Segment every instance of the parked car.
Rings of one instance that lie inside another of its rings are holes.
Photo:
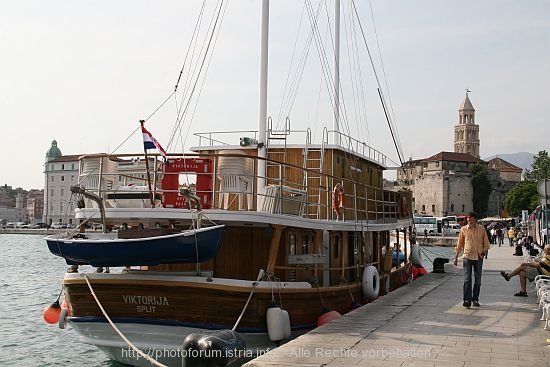
[[[451,225],[443,228],[444,233],[447,234],[459,234],[461,229],[461,228],[460,224],[453,224]]]
[[[62,223],[52,223],[51,228],[54,229],[66,229],[67,227],[67,225]]]
[[[40,223],[36,223],[30,226],[31,229],[35,229],[48,228],[48,225],[46,223],[38,222]]]

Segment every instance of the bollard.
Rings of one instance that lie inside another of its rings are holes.
[[[441,258],[437,257],[439,258],[435,258],[433,264],[433,273],[445,273],[444,269],[444,265],[445,263],[449,263],[449,259],[447,258]]]

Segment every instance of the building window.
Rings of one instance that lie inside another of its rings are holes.
[[[71,170],[74,170],[75,169],[74,164],[75,163],[71,164]]]
[[[53,197],[54,195],[54,189],[52,189],[54,188],[50,189],[50,196]]]
[[[64,170],[64,164],[61,165],[61,170]]]
[[[54,176],[51,176],[51,182],[54,182]]]
[[[61,181],[64,182],[64,176],[61,176]]]
[[[74,175],[71,175],[71,182],[74,182],[74,177],[75,179]]]
[[[425,213],[426,210],[425,205],[422,205],[422,207],[421,211]]]
[[[432,204],[432,210],[431,208],[433,214],[434,212],[435,214],[435,206],[436,205]]]
[[[63,196],[64,196],[64,190],[62,187],[60,190],[60,195]]]
[[[451,204],[451,212],[454,212],[454,204]]]
[[[465,212],[465,206],[463,203],[462,208],[462,212]]]

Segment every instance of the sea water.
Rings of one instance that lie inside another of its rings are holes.
[[[420,246],[420,250],[422,262],[422,264],[427,271],[430,272],[433,270],[433,263],[434,259],[439,257],[442,258],[448,258],[449,262],[453,262],[455,250],[454,247],[444,246],[438,246],[426,245],[424,244]]]
[[[63,259],[55,256],[49,252],[42,235],[0,234],[0,315],[2,319],[0,331],[0,366],[86,366],[119,367],[124,365],[109,360],[98,348],[81,343],[76,332],[69,327],[61,330],[57,324],[46,324],[42,315],[44,308],[56,301],[61,290],[61,281],[68,266]]]

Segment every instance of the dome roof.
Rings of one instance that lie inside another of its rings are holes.
[[[51,160],[62,156],[62,154],[60,150],[57,146],[57,141],[55,140],[53,140],[51,146],[46,153],[46,157],[47,161],[50,161]]]

